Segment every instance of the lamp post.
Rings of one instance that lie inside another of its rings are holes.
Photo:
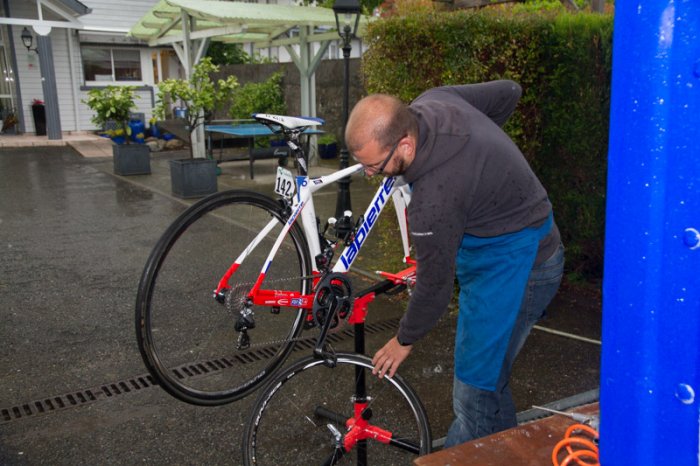
[[[362,10],[358,0],[336,0],[333,6],[338,34],[342,40],[342,47],[344,63],[344,84],[343,107],[343,135],[340,156],[340,169],[347,168],[349,164],[349,155],[345,141],[344,135],[349,113],[349,93],[350,57],[352,46],[352,40],[356,35]],[[348,176],[338,182],[338,192],[335,216],[338,220],[336,226],[339,236],[344,236],[352,227],[350,220],[344,221],[344,212],[351,209],[351,203],[349,187],[351,180]]]

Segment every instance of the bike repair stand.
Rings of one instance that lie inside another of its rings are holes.
[[[369,402],[366,391],[365,369],[356,365],[355,372],[354,412],[352,417],[348,418],[339,413],[333,412],[321,406],[316,408],[315,414],[335,422],[345,425],[348,429],[348,433],[344,437],[338,430],[334,432],[337,443],[336,450],[326,464],[333,464],[337,457],[355,448],[357,452],[357,465],[367,465],[367,439],[373,439],[384,443],[388,443],[419,454],[419,448],[415,445],[393,438],[392,433],[373,425],[369,421],[373,412],[368,408]],[[414,262],[409,268],[397,274],[379,272],[385,279],[356,294],[352,306],[352,312],[348,319],[348,323],[352,324],[354,329],[354,352],[360,354],[365,355],[365,323],[368,305],[380,294],[393,295],[405,290],[409,284],[414,284],[416,267]],[[337,302],[330,305],[331,311],[323,327],[314,352],[316,356],[321,358],[331,365],[335,364],[332,354],[323,349],[327,333],[331,325],[332,314],[336,314],[343,304]]]

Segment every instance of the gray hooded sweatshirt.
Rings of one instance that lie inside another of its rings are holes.
[[[445,311],[452,295],[458,247],[464,234],[480,237],[493,237],[543,225],[552,210],[547,194],[518,148],[501,128],[512,113],[521,95],[521,87],[513,81],[500,80],[481,84],[441,87],[429,90],[417,97],[409,106],[418,119],[419,134],[415,158],[404,174],[405,181],[412,184],[412,198],[408,209],[409,227],[417,262],[417,281],[406,312],[401,321],[398,336],[402,344],[411,344],[424,336],[436,323]],[[541,241],[535,264],[542,263],[554,253],[560,241],[558,229],[555,224],[549,234]]]

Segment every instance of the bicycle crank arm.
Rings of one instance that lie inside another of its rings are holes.
[[[338,307],[338,301],[334,299],[334,301],[331,305],[327,317],[323,323],[320,334],[317,340],[314,350],[314,354],[317,358],[322,359],[331,367],[334,367],[336,363],[335,355],[332,353],[324,350],[325,342],[329,331],[333,323],[333,319]]]

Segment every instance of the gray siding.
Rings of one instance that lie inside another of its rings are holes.
[[[18,69],[14,71],[20,82],[20,96],[18,96],[18,105],[21,105],[24,116],[25,130],[29,132],[35,132],[31,111],[31,107],[32,99],[43,99],[39,61],[37,53],[28,51],[23,45],[21,38],[22,26],[12,26],[12,32]],[[34,3],[14,1],[10,3],[10,14],[14,17],[29,17],[36,16],[36,8]],[[36,45],[36,38],[34,42]]]
[[[80,44],[76,30],[67,28],[53,28],[50,33],[53,54],[62,131],[81,131],[98,129],[91,123],[92,112],[82,101],[88,97],[84,85],[80,49]],[[88,29],[95,30],[105,29],[106,31],[129,30],[158,0],[128,0],[124,1],[106,0],[83,0],[84,4],[93,10],[90,14],[79,17],[78,21]],[[22,26],[13,26],[12,30],[18,67],[16,74],[20,80],[20,95],[17,103],[22,106],[24,118],[25,132],[35,132],[31,109],[32,100],[37,99],[44,100],[38,56],[35,52],[28,52],[22,44],[21,38]],[[10,15],[19,18],[37,18],[36,3],[24,0],[10,0]],[[152,89],[139,90],[138,95],[136,112],[145,113],[148,120],[152,115]],[[147,82],[152,81],[150,64],[143,69],[144,78]],[[61,20],[50,13],[45,15],[46,19]]]
[[[121,29],[128,30],[146,13],[157,3],[157,0],[84,0],[81,2],[93,10],[91,13],[80,17],[79,19],[85,26],[104,28],[108,30],[115,29]]]

